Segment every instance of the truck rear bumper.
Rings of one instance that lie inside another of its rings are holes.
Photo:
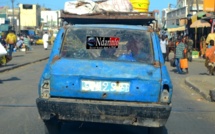
[[[95,122],[104,123],[121,124],[138,126],[155,127],[159,127],[164,126],[170,114],[171,110],[171,104],[169,105],[154,104],[135,102],[126,102],[104,101],[94,100],[72,99],[60,99],[56,98],[44,99],[38,98],[36,101],[38,110],[40,115],[43,120],[49,120],[52,116],[56,116],[59,120],[74,121]]]

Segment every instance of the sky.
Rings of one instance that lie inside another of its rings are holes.
[[[42,6],[45,6],[47,8],[51,8],[53,10],[62,10],[64,7],[64,3],[70,0],[14,0],[14,7],[16,7],[19,3],[26,4],[38,4]],[[167,8],[169,3],[173,5],[176,5],[176,0],[150,0],[150,2],[149,11],[158,10],[162,11],[163,8]],[[0,0],[0,6],[10,6],[12,5],[11,1],[13,0]]]

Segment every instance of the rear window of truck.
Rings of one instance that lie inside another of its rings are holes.
[[[61,50],[61,56],[66,58],[85,59],[93,60],[122,61],[139,62],[152,63],[154,58],[153,57],[153,47],[151,39],[151,35],[150,32],[143,30],[139,30],[116,28],[96,28],[98,27],[90,28],[79,28],[71,27],[66,31],[64,39]]]

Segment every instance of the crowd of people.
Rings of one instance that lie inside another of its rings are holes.
[[[8,63],[11,59],[12,61],[12,54],[15,48],[16,48],[17,36],[15,33],[16,32],[12,30],[11,29],[5,37],[1,37],[1,45],[3,45],[7,52],[7,55],[1,56],[0,59],[0,65],[6,65],[6,63]]]
[[[192,57],[193,41],[189,36],[185,35],[186,36],[178,36],[174,42],[173,46],[172,47],[173,40],[172,38],[168,38],[168,36],[162,36],[160,40],[161,49],[163,56],[164,61],[169,61],[169,54],[172,50],[174,54],[174,58],[172,59],[176,67],[177,73],[182,74],[187,74],[189,73],[188,68],[188,64],[186,62],[191,61],[192,61]],[[182,64],[187,64],[187,65],[182,66]],[[187,70],[184,73],[183,69]],[[186,63],[183,63],[184,62]]]
[[[19,36],[15,34],[15,31],[11,30],[7,33],[7,35],[6,36],[1,38],[1,43],[7,51],[8,52],[7,55],[1,56],[0,59],[0,65],[6,65],[6,63],[8,63],[11,59],[12,61],[12,56],[13,52],[18,51],[16,50],[24,49],[25,52],[33,50],[32,49],[31,45],[32,45],[31,39],[29,35],[22,35],[20,34]]]
[[[35,45],[34,40],[29,36],[31,35],[19,34],[17,35],[14,30],[9,30],[7,34],[3,36],[1,36],[0,40],[0,44],[6,49],[7,53],[6,55],[0,56],[0,66],[4,66],[5,65],[10,61],[11,61],[13,56],[12,57],[13,52],[20,51],[20,50],[25,51],[26,54],[28,51],[32,51],[32,45]],[[48,46],[49,35],[48,32],[45,32],[42,38],[43,42],[44,51],[45,50],[47,50]]]
[[[188,65],[188,61],[192,61],[193,42],[193,41],[189,36],[185,35],[186,36],[178,36],[174,42],[174,49],[170,49],[171,46],[172,48],[172,39],[167,36],[162,36],[160,39],[161,50],[163,54],[164,61],[169,61],[169,54],[172,50],[174,54],[174,58],[171,59],[172,66],[176,67],[176,73],[181,74],[188,74],[189,72]],[[209,74],[210,75],[214,75],[215,71],[215,51],[214,40],[210,40],[210,42],[206,44],[204,51],[203,53],[201,49],[201,53],[200,58],[204,58],[205,60],[205,67],[206,67]]]
[[[164,62],[167,61],[174,62],[174,66],[176,67],[176,72],[179,74],[187,74],[189,73],[188,66],[188,61],[192,62],[193,41],[190,37],[186,35],[184,36],[177,36],[173,42],[173,37],[169,38],[165,35],[162,35],[160,39],[160,43],[161,49],[163,56]],[[25,52],[30,51],[32,51],[32,41],[29,35],[21,35],[21,33],[18,37],[13,30],[10,30],[6,36],[5,37],[1,37],[1,41],[0,43],[4,46],[7,51],[7,55],[1,56],[0,59],[0,65],[6,65],[11,59],[12,61],[12,53],[21,49],[25,49]],[[214,40],[210,40],[210,41],[206,46],[204,53],[205,62],[205,66],[207,69],[210,75],[214,75],[215,69],[215,51]],[[47,50],[48,46],[49,35],[46,31],[42,37],[44,50]],[[174,54],[174,58],[170,60],[169,55],[172,50]]]

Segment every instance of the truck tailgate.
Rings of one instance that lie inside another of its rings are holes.
[[[51,65],[51,71],[52,75],[50,83],[51,89],[51,96],[60,97],[78,98],[89,99],[114,100],[125,101],[148,102],[158,102],[160,94],[160,83],[161,75],[160,68],[156,67],[152,65],[140,63],[111,62],[79,60],[74,60],[62,59]],[[66,65],[68,66],[61,66]]]

